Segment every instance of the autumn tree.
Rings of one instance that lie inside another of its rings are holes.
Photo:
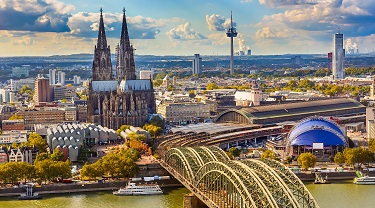
[[[260,157],[263,158],[273,159],[274,160],[278,160],[277,156],[275,154],[272,150],[265,150],[263,154],[262,153]]]
[[[353,165],[358,164],[358,166],[359,168],[361,164],[364,163],[372,162],[374,157],[374,155],[370,150],[361,148],[345,148],[343,154],[345,158],[345,163],[348,165]]]
[[[96,163],[90,164],[86,162],[85,164],[80,171],[80,175],[81,179],[82,180],[87,177],[90,181],[92,180],[96,180],[96,178],[102,177],[103,173],[103,172],[102,168],[101,168],[99,163]]]
[[[143,126],[143,130],[144,129],[148,132],[149,132],[152,137],[154,138],[161,134],[162,132],[162,128],[158,126],[151,124],[146,124]]]
[[[30,134],[28,139],[27,146],[31,147],[35,146],[40,152],[46,152],[47,148],[47,144],[46,140],[43,139],[40,135],[35,132],[34,132]]]
[[[217,84],[213,83],[209,83],[209,85],[208,83],[206,88],[207,90],[211,90],[218,89],[219,88]]]
[[[305,152],[307,153],[301,153],[298,157],[297,161],[299,165],[301,165],[303,169],[307,170],[310,167],[314,167],[316,163],[316,156],[309,152]]]
[[[21,95],[26,94],[32,95],[33,93],[33,91],[31,87],[24,85],[24,87],[23,85],[19,91],[20,96]]]
[[[337,164],[341,164],[345,163],[345,158],[343,153],[342,152],[338,152],[335,156],[334,158],[334,162]]]
[[[368,148],[371,152],[375,152],[375,139],[374,138],[370,138],[368,142]]]
[[[18,116],[15,112],[11,117],[8,118],[8,120],[16,120],[23,119],[23,116],[19,115]]]
[[[63,152],[58,148],[57,147],[49,157],[51,160],[56,161],[62,161],[64,156]]]

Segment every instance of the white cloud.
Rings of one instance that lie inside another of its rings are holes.
[[[206,37],[199,33],[193,30],[190,23],[186,22],[185,24],[180,24],[182,25],[177,26],[177,28],[173,28],[165,34],[171,38],[171,39],[188,40],[206,39]]]
[[[331,41],[331,35],[337,31],[337,28],[341,28],[341,30],[347,37],[362,36],[366,36],[375,33],[375,27],[373,27],[373,23],[375,20],[375,6],[371,0],[356,1],[354,0],[317,0],[313,1],[301,0],[288,0],[284,1],[270,0],[259,0],[259,2],[270,7],[279,7],[287,9],[284,13],[278,13],[271,15],[264,16],[263,20],[257,25],[260,29],[256,33],[257,38],[288,38],[292,37],[296,38],[301,35],[307,35],[307,38],[312,38],[323,41]]]
[[[25,31],[48,32],[65,32],[69,30],[66,24],[67,20],[71,13],[75,10],[74,6],[69,4],[65,4],[60,1],[56,0],[0,0],[0,30],[16,30]]]
[[[34,40],[31,38],[27,36],[23,36],[22,38],[16,39],[12,41],[13,45],[32,45],[34,44]]]
[[[156,35],[160,33],[160,28],[165,27],[169,21],[178,21],[179,19],[174,18],[170,20],[164,19],[152,19],[154,18],[140,16],[130,17],[127,16],[127,22],[129,33],[130,39],[154,39]],[[99,26],[100,13],[94,13],[80,12],[73,15],[69,18],[68,25],[71,30],[71,34],[82,37],[96,37]],[[122,25],[123,14],[117,13],[114,14],[110,13],[103,13],[103,18],[105,26],[106,32],[107,37],[120,37]]]
[[[208,25],[209,30],[212,31],[223,31],[229,28],[230,28],[231,24],[230,18],[226,18],[220,15],[216,14],[215,14],[210,15],[212,16],[206,15],[206,21]],[[234,22],[233,21],[233,26],[236,27],[236,23]]]

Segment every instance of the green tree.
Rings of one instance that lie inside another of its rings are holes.
[[[46,152],[47,150],[47,144],[46,140],[43,139],[40,135],[35,132],[34,132],[30,134],[28,139],[27,146],[31,147],[35,146],[40,152]]]
[[[96,178],[102,177],[103,173],[102,169],[99,164],[99,163],[90,164],[86,162],[85,164],[80,171],[80,176],[82,181],[84,177],[85,178],[89,178],[90,182],[92,180],[96,180]]]
[[[361,148],[345,148],[343,153],[345,158],[345,163],[348,165],[353,165],[358,164],[358,166],[359,168],[361,164],[364,163],[372,162],[373,160],[374,154],[369,150]]]
[[[238,157],[241,153],[241,151],[237,148],[235,147],[231,147],[229,150],[229,152],[232,156],[233,154],[233,157]]]
[[[136,174],[138,170],[138,166],[137,165],[131,158],[125,157],[120,157],[119,166],[119,172],[121,176],[125,178],[126,177],[132,177]]]
[[[162,79],[157,79],[153,81],[153,85],[154,87],[158,87],[162,85],[163,81]]]
[[[42,160],[49,159],[48,154],[44,152],[45,153],[41,153],[36,156],[35,162],[44,161]]]
[[[261,158],[265,158],[277,160],[277,158],[275,154],[272,150],[265,150],[263,154],[262,153]]]
[[[375,152],[375,139],[374,138],[370,138],[368,142],[368,148],[371,152]]]
[[[162,128],[158,126],[156,126],[152,124],[146,124],[143,126],[143,130],[144,129],[148,132],[149,132],[151,136],[155,138],[156,137],[162,133]]]
[[[159,127],[163,129],[165,125],[165,120],[160,116],[153,116],[150,121],[150,125],[151,124],[155,126]]]
[[[49,157],[51,160],[56,161],[62,161],[64,156],[62,151],[59,149],[57,147]]]
[[[299,155],[297,160],[298,164],[302,166],[302,168],[306,170],[310,167],[314,167],[316,163],[316,156],[309,152],[305,152],[307,153],[303,153]]]
[[[35,161],[34,164],[36,170],[36,174],[39,180],[41,181],[45,181],[45,183],[46,183],[52,179],[53,179],[54,175],[55,175],[54,171],[51,167],[53,161],[49,159],[45,159],[40,161]]]
[[[290,164],[293,162],[293,158],[290,156],[289,156],[285,159],[285,163]]]
[[[120,172],[120,159],[119,155],[113,152],[111,152],[101,158],[100,163],[100,164],[103,169],[105,175],[109,175],[111,178],[118,177]]]
[[[218,89],[219,88],[217,84],[213,83],[209,83],[209,85],[208,83],[206,88],[207,90],[211,90]]]
[[[24,86],[23,85],[19,91],[20,96],[21,95],[26,94],[32,95],[33,93],[33,92],[32,88],[25,85]]]
[[[341,164],[345,163],[345,158],[343,153],[342,152],[338,152],[335,156],[334,158],[334,162],[337,164]]]

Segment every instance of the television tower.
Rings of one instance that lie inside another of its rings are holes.
[[[227,31],[226,35],[228,36],[226,37],[230,37],[231,41],[231,51],[230,68],[230,74],[232,75],[234,71],[233,67],[234,63],[234,55],[233,42],[233,38],[236,37],[237,37],[237,32],[235,28],[233,27],[232,14],[232,10],[231,13],[231,26]]]

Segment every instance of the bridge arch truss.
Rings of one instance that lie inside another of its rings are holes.
[[[163,156],[162,166],[165,166],[168,171],[178,179],[198,197],[210,207],[215,207],[226,208],[233,207],[244,208],[267,207],[274,208],[278,207],[303,208],[314,208],[319,207],[315,200],[297,176],[281,163],[273,160],[265,159],[254,159],[239,161],[230,160],[224,151],[216,146],[208,147],[170,148]]]

